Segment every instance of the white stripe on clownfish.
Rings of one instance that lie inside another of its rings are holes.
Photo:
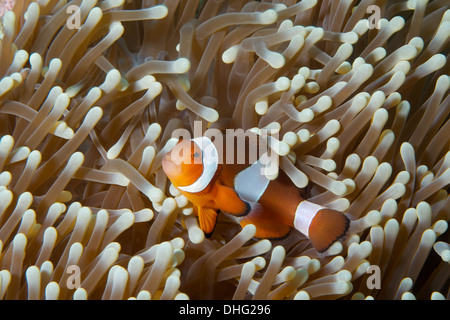
[[[320,205],[312,203],[306,200],[302,200],[297,207],[294,219],[294,227],[299,231],[308,237],[309,237],[309,228],[312,221],[315,217],[317,213],[321,210],[326,208]]]
[[[250,202],[257,202],[264,193],[268,186],[270,181],[263,173],[264,165],[258,160],[250,166],[239,173],[237,175],[234,181],[235,190],[240,197],[244,200]]]
[[[213,143],[209,138],[205,137],[201,137],[190,140],[195,142],[202,152],[202,156],[203,170],[201,175],[195,182],[190,185],[186,186],[179,186],[178,188],[183,191],[191,193],[195,193],[203,191],[210,183],[214,176],[217,170],[219,161],[218,151]]]

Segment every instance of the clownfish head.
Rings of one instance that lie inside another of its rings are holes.
[[[162,161],[162,167],[167,176],[174,186],[183,191],[194,193],[202,191],[210,183],[216,172],[218,164],[218,155],[215,147],[211,140],[205,137],[202,137],[190,140],[182,140],[169,152],[165,156]]]

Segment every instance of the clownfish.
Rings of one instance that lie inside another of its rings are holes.
[[[221,154],[225,160],[225,150],[219,150],[209,138],[203,136],[199,138],[180,140],[171,151],[166,154],[162,161],[162,167],[168,178],[177,189],[193,204],[194,212],[199,217],[199,225],[206,235],[210,236],[214,230],[219,212],[226,213],[237,217],[242,227],[248,224],[253,224],[256,228],[255,238],[281,238],[287,235],[292,228],[298,230],[310,240],[313,246],[319,253],[325,251],[334,243],[345,236],[351,222],[344,213],[315,204],[304,199],[299,188],[293,184],[284,172],[280,170],[277,179],[269,180],[263,173],[263,165],[260,159],[254,162],[246,161],[240,164],[236,161],[231,164],[219,160]]]

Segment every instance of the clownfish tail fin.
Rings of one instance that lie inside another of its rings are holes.
[[[298,205],[295,215],[294,227],[308,237],[316,250],[320,253],[325,251],[334,243],[345,236],[350,226],[350,220],[344,213],[315,204],[305,200]]]
[[[309,230],[309,238],[318,252],[324,252],[334,243],[345,236],[349,228],[350,221],[344,213],[334,210],[325,208],[317,212],[317,213],[311,223]]]

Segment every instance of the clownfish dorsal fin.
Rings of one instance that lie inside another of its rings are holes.
[[[214,200],[216,205],[221,211],[237,216],[243,216],[249,213],[251,209],[250,204],[242,200],[234,190],[228,187],[221,185],[220,183],[216,183],[215,186],[217,188],[217,192],[216,196]]]
[[[197,212],[198,214],[200,227],[207,237],[212,234],[216,224],[218,214],[214,209],[206,207],[198,207]]]

